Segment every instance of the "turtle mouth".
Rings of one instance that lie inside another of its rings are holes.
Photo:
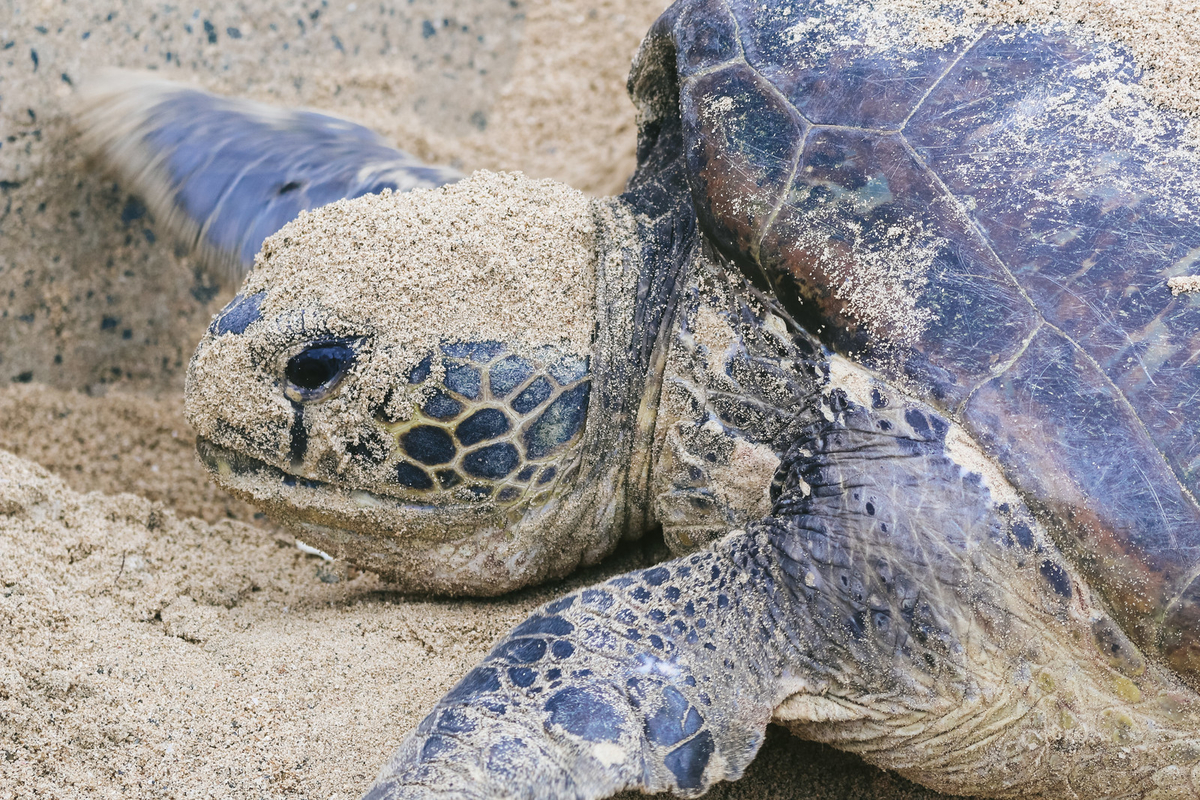
[[[479,505],[422,503],[295,475],[260,459],[218,444],[204,437],[198,437],[196,443],[198,458],[217,484],[233,494],[252,503],[283,523],[308,529],[315,527],[330,531],[350,531],[373,534],[402,534],[445,541],[449,533],[468,518],[486,516],[486,509]]]

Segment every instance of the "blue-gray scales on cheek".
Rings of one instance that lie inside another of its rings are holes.
[[[260,292],[249,295],[239,294],[233,298],[217,316],[210,325],[209,334],[216,336],[227,334],[243,334],[250,325],[261,318],[261,304],[267,293]]]
[[[394,484],[432,503],[434,496],[462,501],[492,498],[505,505],[552,490],[555,477],[561,474],[566,481],[573,481],[578,461],[562,457],[582,436],[591,385],[587,359],[567,354],[550,347],[539,348],[529,355],[518,355],[501,342],[444,342],[412,368],[405,382],[425,398],[415,412],[400,420],[390,415],[391,393],[377,409],[375,417],[383,431],[395,442]]]

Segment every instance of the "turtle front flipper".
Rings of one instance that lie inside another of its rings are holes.
[[[410,155],[387,145],[375,132],[354,123],[312,111],[277,108],[248,101],[217,96],[190,87],[135,73],[113,72],[86,88],[80,117],[85,146],[146,199],[153,213],[211,264],[222,266],[238,279],[250,269],[264,239],[303,212],[338,200],[389,190],[398,191],[440,186],[462,178],[453,169],[428,166]]]
[[[755,535],[737,534],[715,544],[714,549],[620,576],[548,604],[515,629],[433,709],[395,753],[366,797],[372,800],[445,797],[600,798],[626,788],[698,797],[716,782],[738,779],[759,749],[778,697],[784,660],[774,646],[788,634],[764,616],[764,604],[788,602],[771,596],[776,574]]]
[[[630,788],[695,797],[719,781],[739,778],[760,747],[768,720],[782,721],[802,736],[833,744],[939,791],[1004,796],[1193,798],[1200,783],[1200,699],[1173,674],[1137,650],[1022,501],[961,430],[924,405],[863,379],[829,391],[828,416],[801,431],[780,465],[780,493],[770,516],[716,540],[710,548],[651,569],[636,571],[551,603],[513,631],[444,699],[399,748],[367,796],[371,800],[425,797],[599,798]]]

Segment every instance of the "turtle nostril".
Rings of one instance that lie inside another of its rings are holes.
[[[299,401],[314,401],[322,398],[335,388],[354,363],[355,355],[353,348],[344,342],[323,342],[311,345],[293,356],[288,361],[285,370],[288,396]]]

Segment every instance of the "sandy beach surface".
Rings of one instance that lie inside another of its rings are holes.
[[[150,70],[217,91],[280,104],[313,106],[360,121],[428,161],[553,177],[595,194],[617,192],[634,166],[635,123],[623,86],[630,59],[663,0],[468,0],[337,3],[291,0],[171,5],[140,0],[2,0],[0,12],[0,450],[0,535],[0,798],[277,797],[354,798],[364,791],[381,763],[442,694],[535,606],[572,588],[664,557],[665,548],[653,540],[623,550],[603,565],[569,581],[486,602],[404,598],[375,576],[298,551],[293,537],[209,484],[193,455],[194,436],[181,414],[182,377],[195,341],[235,288],[203,269],[159,230],[139,199],[85,163],[69,120],[74,90],[103,66]],[[713,790],[718,798],[929,798],[937,795],[850,757],[774,730],[745,781]]]

